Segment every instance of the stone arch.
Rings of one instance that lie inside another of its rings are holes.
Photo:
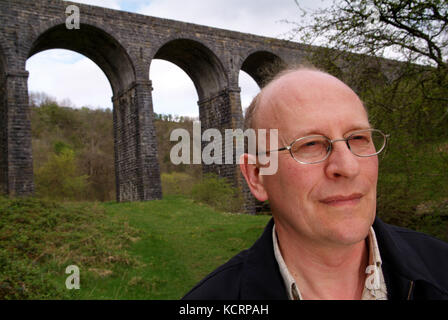
[[[229,73],[225,69],[222,62],[215,53],[207,46],[196,39],[180,38],[168,40],[156,50],[153,58],[165,60],[175,64],[183,70],[190,78],[193,82],[199,98],[198,104],[199,108],[199,116],[202,134],[206,129],[217,129],[223,138],[226,129],[242,128],[242,117],[239,93],[239,88],[232,88],[229,84]],[[202,164],[202,172],[207,173],[213,172],[237,185],[238,185],[238,175],[239,169],[234,162],[231,164],[225,164],[225,153],[223,149],[221,163]],[[201,146],[203,151],[208,142],[202,141]],[[226,146],[230,149],[234,146]]]
[[[98,26],[96,23],[83,19],[79,29],[70,30],[66,28],[65,21],[58,19],[43,25],[35,34],[28,52],[28,58],[42,51],[53,49],[67,49],[82,54],[90,59],[104,72],[110,83],[114,96],[127,89],[136,79],[135,69],[131,59],[126,50],[114,36],[102,26]]]
[[[113,96],[114,145],[116,197],[118,201],[132,201],[158,199],[162,196],[161,191],[160,174],[157,160],[157,150],[154,145],[151,99],[151,86],[149,80],[138,79],[134,62],[131,56],[113,33],[105,27],[81,16],[80,29],[66,29],[65,20],[57,19],[42,25],[40,29],[33,34],[31,44],[28,50],[28,58],[35,54],[45,50],[59,48],[77,52],[91,59],[105,74],[112,88]]]
[[[8,43],[4,37],[0,32],[0,81],[3,81],[5,80],[9,72],[14,72],[17,70],[12,70],[10,69],[14,69],[11,62],[13,61],[15,56],[13,52],[9,46],[8,47]],[[5,89],[3,85],[3,83],[0,82],[0,90],[1,88]]]
[[[287,64],[279,56],[273,53],[268,51],[259,50],[249,53],[248,55],[244,60],[240,68],[242,70],[249,74],[256,82],[260,88],[277,72],[283,68]]]
[[[8,58],[7,54],[4,49],[2,43],[5,43],[3,38],[1,34],[0,35],[0,90],[4,89],[3,82],[1,81],[4,81],[8,72]]]
[[[175,64],[187,73],[193,82],[198,94],[199,100],[205,99],[215,95],[228,86],[228,77],[221,62],[215,53],[205,45],[196,40],[184,38],[179,39],[171,39],[164,43],[156,52],[153,58],[165,60]]]
[[[9,43],[2,33],[0,33],[0,71],[3,71],[4,75],[8,74],[11,70],[12,69],[14,69],[13,64],[14,61],[17,55],[14,52]]]
[[[0,33],[0,195],[8,193],[7,175],[8,171],[8,161],[7,157],[8,153],[7,144],[7,115],[6,92],[6,70],[7,66],[6,59],[2,46],[3,40]]]
[[[6,61],[6,57],[4,53],[4,51],[1,44],[1,38],[0,41],[0,79],[4,79],[3,78],[6,73],[6,69],[7,65]]]
[[[285,67],[286,64],[284,60],[274,53],[259,49],[248,52],[246,58],[242,60],[241,64],[237,70],[246,72],[257,84],[261,89],[268,82],[273,75]],[[247,213],[254,214],[258,211],[265,209],[265,205],[253,197],[244,179],[240,177],[241,181],[240,184],[244,199],[244,211]]]
[[[32,194],[34,190],[31,145],[31,127],[29,121],[29,116],[27,86],[28,72],[20,68],[20,51],[17,47],[17,42],[13,44],[5,39],[0,33],[0,194],[4,193],[15,196],[19,196]]]

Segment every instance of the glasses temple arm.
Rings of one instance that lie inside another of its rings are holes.
[[[291,147],[289,146],[288,146],[275,150],[271,150],[263,152],[257,152],[257,156],[262,155],[264,155],[271,152],[277,152],[285,150],[289,150]]]

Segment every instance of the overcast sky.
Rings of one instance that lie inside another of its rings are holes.
[[[158,17],[171,19],[231,30],[278,38],[285,38],[285,34],[292,28],[289,24],[280,21],[286,19],[292,21],[300,20],[300,13],[294,0],[137,0],[79,0],[74,2],[94,5]],[[44,92],[60,101],[68,98],[75,107],[88,106],[92,108],[112,108],[111,98],[112,94],[109,82],[99,67],[90,60],[79,54],[65,50],[47,50],[31,57],[27,62],[27,69],[30,73],[29,82],[29,91]],[[197,116],[198,112],[197,102],[198,98],[191,80],[180,68],[168,62],[155,59],[151,65],[151,74],[147,76],[152,80],[154,89],[153,94],[154,111],[158,113]],[[259,89],[251,77],[243,72],[239,75],[243,107],[247,106]],[[310,9],[326,5],[330,0],[298,0],[301,7]]]

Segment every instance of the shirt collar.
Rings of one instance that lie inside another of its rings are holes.
[[[373,227],[370,227],[369,233],[368,236],[368,240],[369,260],[369,265],[374,265],[379,268],[382,266],[382,262],[376,237]]]
[[[282,276],[285,286],[287,290],[288,298],[290,300],[303,300],[299,290],[296,285],[294,279],[290,273],[285,263],[279,248],[275,228],[275,223],[272,229],[272,233],[274,252],[275,257],[279,266],[280,272]]]
[[[280,272],[287,290],[288,298],[290,300],[303,300],[301,293],[295,282],[295,280],[290,273],[285,263],[279,248],[278,241],[275,230],[275,223],[272,229],[272,236],[274,252],[275,257],[279,266]],[[367,240],[368,245],[369,257],[369,265],[373,265],[381,270],[382,261],[381,258],[375,233],[373,227],[370,227]]]

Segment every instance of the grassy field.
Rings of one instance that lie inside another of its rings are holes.
[[[11,199],[0,198],[0,299],[179,299],[203,277],[241,250],[249,247],[261,234],[268,220],[269,216],[252,216],[218,212],[206,206],[196,204],[191,200],[181,197],[171,196],[159,201],[124,203],[59,203],[34,199]],[[68,265],[77,265],[80,271],[80,290],[67,290],[65,284],[66,278],[65,269]]]

